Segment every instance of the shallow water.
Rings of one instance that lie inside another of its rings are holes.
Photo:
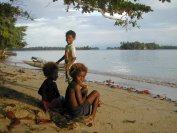
[[[91,74],[88,75],[87,79],[92,80],[96,80],[103,81],[107,79],[114,80],[116,83],[141,89],[145,88],[150,90],[156,94],[161,94],[177,100],[177,50],[98,50],[100,51],[94,50],[88,51],[77,51],[77,62],[81,62],[87,65]],[[19,62],[16,64],[25,67],[30,67],[22,63],[23,60],[30,60],[31,56],[35,56],[39,57],[48,61],[57,61],[64,53],[64,51],[18,51],[17,56],[13,56],[8,59],[9,62]]]

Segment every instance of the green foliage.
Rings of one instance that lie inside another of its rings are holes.
[[[136,0],[64,0],[64,2],[68,7],[67,12],[69,8],[69,4],[70,5],[73,5],[76,10],[81,10],[82,13],[91,13],[95,11],[97,11],[101,13],[106,18],[115,20],[115,25],[120,26],[126,27],[126,29],[129,25],[133,27],[137,26],[138,28],[137,20],[142,19],[143,13],[148,13],[153,11],[149,5],[142,4],[140,1]],[[158,1],[165,2],[170,2],[170,0],[160,0]],[[53,2],[57,1],[59,0],[53,0]],[[119,17],[116,17],[117,16]]]
[[[18,7],[15,7],[8,3],[0,3],[0,37],[0,49],[13,48],[18,48],[23,47],[27,44],[26,43],[23,38],[24,38],[26,29],[26,27],[22,26],[18,27],[15,25],[18,17],[23,17],[30,18],[30,15],[26,12],[25,12]]]
[[[120,49],[127,50],[137,50],[152,49],[159,49],[160,48],[159,44],[153,43],[143,43],[136,41],[134,42],[121,42],[121,44]]]
[[[77,50],[99,50],[99,48],[97,47],[84,46],[82,47],[76,47]]]
[[[119,50],[121,48],[117,47],[108,47],[105,49],[110,50]]]

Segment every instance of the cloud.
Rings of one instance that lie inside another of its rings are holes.
[[[141,27],[140,29],[134,28],[128,32],[124,29],[120,27],[114,26],[114,21],[107,19],[102,16],[97,12],[90,14],[83,14],[79,11],[76,11],[71,7],[69,12],[66,12],[66,6],[60,1],[49,4],[51,0],[31,0],[27,1],[24,1],[24,4],[23,8],[30,12],[35,18],[35,21],[27,21],[19,20],[17,25],[24,25],[28,26],[26,40],[29,45],[27,47],[36,46],[63,46],[66,44],[65,39],[65,32],[71,29],[77,32],[76,46],[88,45],[102,47],[119,45],[120,41],[131,41],[154,42],[159,43],[163,45],[165,44],[170,45],[177,45],[177,18],[176,14],[177,8],[177,1],[173,1],[171,4],[167,3],[163,4],[156,0],[143,0],[142,2],[152,6],[155,12],[149,13],[144,15],[144,19],[139,21]]]

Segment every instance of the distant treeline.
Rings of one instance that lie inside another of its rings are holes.
[[[65,50],[65,47],[31,47],[27,48],[14,48],[10,50],[18,51],[22,51],[35,50]],[[76,47],[77,50],[99,50],[99,48],[97,47],[84,46],[82,47]]]
[[[99,50],[99,48],[97,47],[84,46],[82,47],[76,47],[77,50]]]
[[[177,46],[160,46],[160,49],[177,49]]]
[[[124,50],[147,50],[162,49],[177,49],[177,46],[160,46],[159,44],[153,43],[143,43],[136,41],[134,42],[123,42],[119,43],[122,45],[119,47],[107,47],[107,50],[117,49]]]
[[[153,43],[143,43],[136,41],[134,42],[121,42],[120,45],[121,43],[120,49],[127,50],[125,49],[136,50],[151,49],[160,49],[160,48],[159,44]]]
[[[120,47],[107,47],[107,50],[115,50],[120,49]]]

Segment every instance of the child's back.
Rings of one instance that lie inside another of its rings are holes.
[[[46,79],[43,83],[39,89],[38,93],[42,96],[42,100],[45,101],[51,102],[53,99],[60,97],[60,95],[58,91],[57,85],[56,84],[53,80],[49,79]]]
[[[72,106],[77,104],[77,101],[75,95],[75,90],[74,89],[77,84],[77,83],[73,81],[68,85],[65,96],[65,101],[67,109],[71,111],[74,107],[75,106]]]
[[[50,62],[48,63],[46,63],[43,68],[43,72],[46,77],[46,79],[43,83],[39,89],[38,94],[40,94],[42,97],[42,101],[44,105],[44,108],[47,110],[52,109],[50,108],[60,107],[62,106],[62,102],[59,91],[58,90],[57,85],[55,81],[57,80],[58,76],[58,65],[57,67],[56,63]]]

